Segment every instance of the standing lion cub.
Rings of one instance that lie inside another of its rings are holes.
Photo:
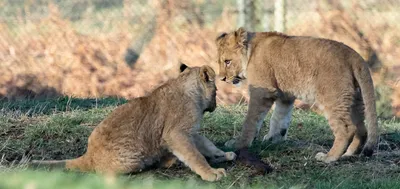
[[[377,119],[373,84],[367,64],[357,52],[342,43],[330,40],[310,37],[290,36],[274,32],[262,32],[254,33],[245,31],[242,27],[235,31],[223,34],[216,39],[218,51],[218,61],[222,80],[230,83],[237,84],[246,79],[249,86],[250,99],[248,112],[243,127],[241,135],[235,144],[238,149],[249,146],[258,132],[267,113],[274,102],[276,106],[270,122],[270,129],[264,140],[278,141],[287,136],[287,130],[290,122],[293,103],[296,97],[308,103],[317,103],[324,113],[333,132],[335,138],[333,146],[327,154],[320,152],[316,155],[316,159],[327,163],[337,161],[342,155],[349,156],[360,153],[363,147],[363,154],[371,156],[378,139],[377,130]],[[364,105],[367,129],[364,124]]]
[[[216,98],[215,73],[211,67],[207,66],[189,68],[182,64],[180,75],[155,90],[148,96],[134,99],[116,109],[94,129],[88,140],[88,145],[86,153],[77,159],[58,161],[34,161],[33,164],[60,165],[68,169],[82,171],[92,171],[104,173],[119,174],[139,172],[148,167],[155,165],[164,167],[172,165],[177,158],[188,166],[204,180],[211,181],[217,180],[226,175],[224,168],[216,169],[212,168],[206,161],[205,156],[216,162],[234,159],[236,155],[232,152],[225,153],[216,147],[211,141],[197,133],[204,113],[214,111],[216,107]]]

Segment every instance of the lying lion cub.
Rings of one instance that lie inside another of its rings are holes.
[[[86,153],[77,159],[58,161],[33,161],[32,164],[58,165],[65,166],[66,169],[82,171],[92,171],[104,173],[119,174],[139,172],[148,167],[155,165],[163,167],[172,165],[177,158],[188,166],[204,180],[211,181],[217,180],[226,175],[224,168],[214,169],[208,164],[204,156],[208,157],[213,161],[233,160],[236,155],[232,152],[225,153],[216,147],[211,141],[197,133],[204,113],[214,111],[216,107],[216,98],[215,73],[211,67],[207,66],[189,68],[182,64],[180,75],[155,90],[148,96],[134,99],[116,109],[94,129],[88,140],[88,145]]]
[[[310,37],[290,36],[274,32],[266,32],[252,33],[240,28],[236,31],[223,34],[216,39],[218,51],[218,61],[221,75],[223,80],[229,83],[237,84],[246,79],[249,86],[250,97],[249,108],[243,127],[241,135],[235,144],[238,149],[249,146],[258,132],[267,113],[275,101],[276,107],[270,122],[270,129],[264,140],[278,141],[287,136],[287,130],[290,122],[293,103],[296,97],[308,103],[316,103],[323,110],[335,137],[333,146],[327,154],[321,152],[316,155],[316,159],[328,163],[338,160],[342,155],[349,156],[360,153],[363,147],[364,155],[371,156],[377,143],[377,119],[373,84],[367,64],[357,52],[342,43],[330,40]],[[364,126],[364,104],[366,121],[368,129]]]

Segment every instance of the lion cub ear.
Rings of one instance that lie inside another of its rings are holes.
[[[215,42],[219,47],[221,45],[222,41],[228,34],[227,33],[223,33],[221,34],[216,38]]]
[[[206,66],[202,66],[200,70],[200,76],[203,81],[206,82],[214,81],[216,76],[215,72],[210,66],[204,65]]]
[[[247,46],[247,31],[242,27],[241,27],[237,29],[234,33],[236,41],[236,43],[240,46],[245,47],[243,46]]]
[[[188,66],[183,63],[180,63],[180,72],[182,72],[188,68]]]

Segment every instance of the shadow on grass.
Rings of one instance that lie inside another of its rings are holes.
[[[42,158],[49,159],[64,159],[79,156],[86,150],[87,138],[92,130],[108,113],[107,107],[115,107],[128,101],[121,98],[113,98],[113,97],[94,99],[84,99],[65,97],[59,98],[37,99],[11,100],[0,99],[0,113],[4,113],[0,118],[0,156],[4,155],[3,158],[8,161],[20,160],[25,156],[38,159]],[[59,112],[68,112],[62,114]]]
[[[116,106],[127,102],[127,100],[123,98],[110,97],[102,98],[88,98],[84,99],[65,96],[65,97],[54,98],[42,99],[32,99],[14,100],[0,99],[0,110],[4,112],[17,111],[24,114],[30,116],[42,114],[46,115],[51,114],[55,112],[75,110],[88,110],[94,108],[103,108],[112,106]]]

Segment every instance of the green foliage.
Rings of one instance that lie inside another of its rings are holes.
[[[5,112],[22,113],[29,116],[35,115],[46,114],[53,114],[58,112],[80,110],[85,110],[101,108],[119,105],[128,101],[126,99],[109,97],[105,98],[95,98],[97,99],[89,98],[83,99],[71,97],[59,97],[61,98],[48,99],[34,100],[36,99],[28,100],[21,100],[11,101],[4,99],[0,99],[0,106],[1,110]]]
[[[375,88],[376,100],[376,107],[378,115],[379,116],[383,118],[391,118],[395,115],[393,115],[392,103],[391,94],[393,94],[393,93],[392,89],[389,86],[382,84],[381,85],[377,85]]]
[[[52,189],[56,188],[61,189],[79,188],[90,189],[140,189],[144,188],[149,189],[169,189],[190,188],[194,189],[211,188],[216,188],[208,184],[196,182],[197,181],[192,180],[185,182],[175,180],[169,181],[161,181],[149,178],[145,180],[137,180],[131,181],[128,177],[124,178],[115,179],[98,175],[90,174],[71,174],[60,172],[40,172],[26,171],[24,172],[13,172],[0,174],[0,188],[4,189],[19,188],[29,188]]]

